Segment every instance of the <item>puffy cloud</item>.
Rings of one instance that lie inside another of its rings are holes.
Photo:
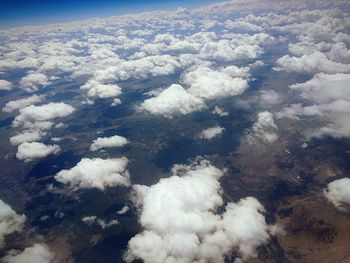
[[[182,114],[187,114],[205,108],[205,100],[219,99],[229,96],[235,96],[244,92],[248,86],[246,77],[249,77],[249,68],[239,68],[235,66],[230,66],[216,70],[210,68],[205,66],[199,66],[199,67],[183,75],[182,82],[190,87],[186,90],[181,86],[177,84],[172,85],[161,92],[157,92],[155,97],[145,100],[141,105],[141,109],[152,114],[161,115],[169,118],[173,115]]]
[[[12,83],[6,80],[0,80],[0,90],[7,90],[7,91],[12,89]]]
[[[162,115],[166,117],[170,118],[174,115],[182,115],[186,114],[203,109],[205,105],[202,99],[196,97],[186,91],[182,86],[177,84],[173,84],[161,92],[156,96],[145,100],[141,105],[141,109],[152,114],[158,115]]]
[[[272,105],[280,103],[281,101],[279,94],[273,90],[262,90],[260,95],[261,101],[263,104]]]
[[[350,65],[335,62],[327,58],[327,57],[323,52],[316,51],[308,55],[304,55],[300,57],[291,57],[288,55],[282,57],[277,60],[278,67],[275,69],[280,70],[284,70],[288,72],[313,73],[323,72],[326,73],[345,73],[350,72]]]
[[[350,89],[348,88],[348,84],[350,80],[350,74],[341,74],[343,73],[335,74],[328,74],[320,73],[315,75],[312,79],[304,83],[296,84],[290,86],[291,89],[301,91],[301,97],[303,98],[319,104],[324,103],[328,103],[332,101],[341,99],[350,100]]]
[[[100,137],[94,140],[93,142],[90,146],[90,150],[93,151],[97,151],[103,148],[121,147],[128,143],[127,139],[124,137],[116,135],[109,137],[104,137],[102,138]]]
[[[33,245],[33,246],[25,248],[22,252],[14,251],[13,250],[7,253],[7,255],[1,259],[2,262],[7,263],[26,263],[30,262],[45,263],[52,263],[55,257],[55,253],[51,251],[47,245],[41,243],[37,243]]]
[[[86,216],[88,217],[83,217],[82,220],[85,223],[89,225],[96,224],[100,226],[103,229],[110,227],[110,226],[119,224],[119,221],[117,219],[113,219],[109,221],[106,221],[102,219],[98,218],[95,216]]]
[[[91,159],[87,158],[83,158],[77,165],[72,168],[68,170],[63,170],[55,175],[55,179],[59,182],[67,185],[74,190],[80,189],[84,189],[95,188],[103,191],[106,187],[125,186],[130,186],[129,176],[129,172],[126,168],[128,161],[128,159],[124,157],[121,158],[115,158],[107,159],[93,158]]]
[[[248,88],[247,79],[243,79],[249,76],[249,68],[240,68],[233,66],[229,66],[218,70],[214,70],[208,67],[200,67],[196,69],[185,74],[183,78],[183,82],[191,87],[187,91],[198,98],[209,99],[217,99],[226,97],[230,96],[234,96],[238,95],[242,93]]]
[[[215,106],[214,110],[211,112],[214,114],[216,114],[220,116],[220,117],[224,117],[229,115],[229,113],[220,108],[221,107]]]
[[[32,142],[40,140],[42,137],[46,135],[46,132],[44,132],[40,130],[26,130],[11,137],[10,138],[10,143],[13,145],[19,145],[25,142]]]
[[[350,80],[350,74],[345,74],[341,73],[335,74],[328,74],[320,73],[315,75],[312,79],[304,83],[295,84],[290,86],[291,89],[296,90],[300,92],[301,97],[313,103],[312,105],[304,106],[301,104],[295,104],[285,108],[276,115],[280,118],[285,117],[296,119],[300,119],[301,116],[317,116],[327,123],[326,125],[311,132],[311,137],[316,136],[330,135],[334,137],[350,137],[350,92],[348,88],[348,84]]]
[[[41,158],[45,157],[51,154],[55,154],[59,152],[61,148],[57,145],[46,145],[42,143],[36,142],[25,142],[18,146],[18,149],[16,155],[17,159],[26,161],[30,161]]]
[[[258,113],[258,119],[254,124],[247,137],[248,141],[251,145],[257,141],[261,141],[266,143],[270,143],[276,141],[278,137],[277,132],[278,128],[276,125],[274,121],[273,114],[267,111],[262,112]]]
[[[32,96],[21,99],[16,100],[7,102],[5,106],[2,109],[3,112],[9,112],[9,113],[19,109],[21,109],[30,105],[32,105],[41,102],[44,97],[45,96],[32,95]]]
[[[340,42],[333,44],[329,52],[328,51],[328,55],[331,60],[339,63],[348,64],[350,63],[350,50],[348,49],[347,48],[345,43],[343,42]]]
[[[105,69],[96,71],[93,77],[94,80],[101,83],[109,83],[115,81],[126,80],[130,78],[143,79],[149,76],[157,76],[173,74],[176,68],[180,67],[179,62],[173,57],[169,55],[163,55],[159,56],[150,56],[143,58],[135,60],[125,61],[121,61],[118,65],[109,67]]]
[[[262,31],[263,29],[262,27],[251,23],[246,21],[238,21],[226,20],[225,23],[225,28],[230,29],[237,29],[251,31]]]
[[[84,91],[88,97],[97,98],[103,98],[116,97],[120,95],[121,93],[121,89],[118,85],[114,84],[102,84],[92,79],[87,82],[87,83],[83,85],[80,89]]]
[[[19,232],[23,230],[24,224],[26,220],[26,216],[24,215],[18,215],[9,205],[5,203],[0,199],[0,247],[3,247],[5,244],[5,237],[16,232]]]
[[[220,135],[224,130],[225,129],[219,126],[215,126],[206,129],[201,132],[199,136],[201,139],[205,139],[209,140]]]
[[[19,110],[20,113],[13,122],[13,126],[17,127],[22,126],[25,128],[32,128],[47,129],[51,127],[53,123],[50,121],[59,117],[64,117],[68,116],[74,112],[75,108],[67,104],[63,103],[48,103],[48,104],[37,106],[32,105]]]
[[[140,79],[144,79],[150,76],[157,76],[173,74],[176,68],[180,67],[180,65],[176,58],[169,55],[159,55],[155,56],[149,56],[133,60],[126,61],[124,60],[119,60],[112,65],[95,71],[93,77],[84,84],[81,88],[89,98],[103,98],[116,97],[121,94],[121,88],[114,82],[119,81],[123,81],[131,78]],[[120,103],[119,98],[111,104],[114,106]]]
[[[350,179],[348,178],[343,178],[334,181],[328,184],[324,192],[325,197],[336,207],[340,210],[345,211],[349,208],[350,202]]]
[[[44,157],[50,154],[56,154],[61,148],[57,145],[46,145],[42,143],[34,142],[46,135],[45,129],[46,130],[50,129],[54,124],[52,120],[59,117],[65,117],[71,114],[75,111],[75,108],[64,103],[48,103],[48,104],[37,106],[31,105],[19,110],[20,114],[13,120],[13,126],[16,127],[22,126],[25,130],[23,132],[13,136],[9,139],[12,145],[19,145],[16,156],[18,159],[28,161]],[[12,105],[13,107],[22,104],[22,105],[28,103],[26,100]]]
[[[128,205],[123,206],[120,210],[119,209],[116,213],[119,215],[122,215],[128,212],[130,209]]]
[[[156,184],[149,187],[140,185],[134,185],[135,198],[134,202],[140,208],[140,222],[144,230],[129,241],[128,250],[125,255],[125,261],[130,262],[136,259],[142,259],[145,263],[152,262],[224,262],[225,256],[237,251],[242,259],[246,259],[256,256],[256,248],[266,243],[269,239],[272,226],[267,225],[263,214],[264,210],[263,206],[253,197],[248,197],[236,203],[228,203],[223,214],[214,213],[224,203],[221,196],[222,190],[219,180],[224,173],[204,159],[188,166],[182,165],[175,165],[172,170],[172,176],[161,180]]]
[[[33,73],[30,73],[26,76],[22,78],[19,84],[20,84],[21,88],[22,88],[28,92],[33,92],[37,91],[39,87],[45,86],[49,84],[51,84],[50,83],[46,75],[42,73],[37,73],[31,72]]]
[[[259,45],[253,44],[255,45],[243,44],[237,45],[228,40],[225,39],[214,42],[210,42],[204,45],[200,51],[199,56],[204,59],[209,59],[227,61],[231,61],[245,59],[252,59],[256,58],[263,53],[262,49]]]

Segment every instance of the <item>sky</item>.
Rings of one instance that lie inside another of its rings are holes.
[[[225,262],[225,257],[241,262],[260,256],[260,260],[283,261],[282,254],[293,246],[298,253],[286,254],[286,260],[295,261],[292,255],[302,253],[306,263],[321,256],[339,262],[348,252],[350,236],[336,235],[336,231],[350,228],[350,221],[345,224],[343,208],[350,204],[350,181],[348,159],[350,136],[350,22],[347,3],[317,2],[313,5],[305,5],[305,0],[233,0],[201,9],[156,12],[37,27],[14,28],[0,31],[0,183],[0,262],[20,262],[27,258],[31,263],[70,262],[88,262],[92,259],[102,262],[121,262],[139,259],[146,263],[181,262]],[[8,23],[25,23],[66,20],[99,15],[103,16],[208,3],[202,2],[159,1],[107,2],[87,1],[70,3],[66,0],[54,1],[14,2],[1,6],[2,19]],[[323,220],[314,230],[305,226],[297,236],[292,230],[299,226],[299,221],[290,223],[302,208],[309,220]],[[280,214],[287,206],[292,212],[283,219]],[[268,253],[271,246],[278,248],[275,253]],[[312,237],[312,242],[305,242],[305,235]]]
[[[100,16],[107,16],[146,11],[152,10],[169,9],[180,7],[189,7],[198,6],[221,1],[211,0],[139,0],[73,0],[33,0],[29,1],[25,0],[0,0],[1,5],[0,12],[0,26],[3,28],[21,25],[41,24],[45,23],[69,21],[86,18]]]

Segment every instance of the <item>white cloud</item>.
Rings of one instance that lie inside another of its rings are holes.
[[[186,90],[178,84],[174,84],[167,88],[159,92],[157,92],[155,97],[145,100],[141,105],[140,109],[148,112],[152,114],[161,115],[170,118],[174,115],[182,114],[183,115],[196,111],[202,110],[206,107],[205,100],[219,99],[225,97],[238,95],[244,92],[248,86],[246,78],[250,77],[249,68],[239,68],[235,66],[230,66],[216,70],[210,68],[205,66],[200,66],[195,69],[184,74],[182,80],[185,85],[190,87]]]
[[[128,161],[128,159],[124,157],[121,158],[115,158],[107,159],[93,158],[91,159],[87,158],[83,158],[77,165],[72,168],[68,170],[63,170],[55,175],[55,179],[59,182],[67,185],[74,190],[81,189],[95,188],[103,191],[106,187],[125,186],[130,186],[129,176],[129,172],[126,168]]]
[[[87,82],[87,83],[80,87],[80,89],[84,91],[88,97],[95,98],[103,98],[116,97],[120,95],[121,93],[121,89],[118,85],[114,84],[102,84],[92,79]]]
[[[42,73],[37,73],[31,72],[26,76],[21,79],[20,83],[19,83],[21,88],[22,88],[28,92],[33,92],[37,91],[39,87],[45,86],[50,84],[50,83],[46,75]]]
[[[277,132],[278,128],[275,123],[274,121],[273,114],[267,111],[262,112],[258,113],[258,119],[254,124],[247,137],[249,143],[252,144],[262,141],[262,142],[269,143],[276,141],[278,137]]]
[[[41,158],[45,157],[51,154],[55,154],[59,152],[61,148],[57,145],[46,145],[42,143],[36,142],[24,142],[18,146],[18,149],[16,155],[17,159],[26,161],[30,161]]]
[[[162,115],[166,117],[170,118],[174,115],[182,115],[186,114],[203,109],[205,106],[204,102],[200,99],[187,92],[182,86],[176,84],[175,83],[161,92],[156,96],[152,98],[145,100],[141,105],[141,109],[152,114],[158,115]]]
[[[301,97],[303,98],[319,104],[324,103],[328,103],[332,101],[342,99],[350,101],[350,89],[348,88],[348,84],[350,80],[350,74],[341,74],[343,73],[329,75],[331,74],[320,73],[315,75],[312,79],[304,83],[296,84],[290,86],[291,89],[301,91]]]
[[[206,67],[200,67],[194,70],[187,73],[183,76],[183,82],[190,87],[188,90],[189,93],[196,97],[210,100],[211,99],[219,99],[225,97],[238,95],[244,92],[248,86],[247,80],[243,78],[249,76],[249,68],[238,68],[234,66],[228,66],[230,67],[223,68],[219,70],[214,70],[210,68]]]
[[[43,100],[44,96],[32,95],[32,96],[21,99],[16,100],[7,102],[5,106],[2,109],[3,112],[7,112],[9,113],[19,109],[21,109],[30,105],[32,105],[40,102]]]
[[[116,106],[121,104],[121,100],[117,98],[114,98],[112,104],[111,102],[111,106]]]
[[[23,230],[24,224],[26,220],[26,216],[24,215],[18,215],[9,205],[5,203],[0,199],[0,247],[3,247],[5,244],[5,237],[16,232],[19,232]]]
[[[7,263],[27,263],[31,262],[42,263],[52,263],[55,257],[55,253],[52,252],[47,245],[39,243],[37,243],[32,246],[26,248],[21,252],[10,250],[12,251],[8,252],[6,256],[1,259],[2,262]]]
[[[348,64],[350,63],[350,50],[348,49],[347,48],[345,43],[343,42],[340,42],[333,44],[328,54],[328,55],[330,58],[332,60],[339,63]]]
[[[238,21],[226,20],[225,23],[225,27],[228,29],[237,29],[251,31],[262,31],[263,29],[262,27],[245,21]]]
[[[272,105],[279,104],[281,101],[279,94],[273,90],[263,90],[260,92],[261,94],[260,96],[262,104],[267,105]]]
[[[345,74],[341,73],[335,74],[328,74],[320,73],[315,75],[312,79],[304,83],[295,84],[290,86],[291,89],[299,91],[302,98],[309,101],[314,104],[304,106],[301,104],[295,104],[285,108],[276,115],[280,118],[283,117],[294,119],[299,119],[303,116],[316,116],[326,122],[326,125],[315,129],[307,134],[308,137],[319,137],[325,135],[330,135],[334,137],[350,137],[350,91],[348,88],[348,84],[350,80],[350,74]]]
[[[116,212],[117,214],[122,215],[128,212],[130,209],[128,205],[126,205],[121,208],[121,209]]]
[[[161,179],[157,184],[150,186],[134,185],[135,198],[134,202],[140,209],[140,222],[144,230],[129,241],[128,250],[124,257],[127,262],[131,262],[136,258],[142,259],[145,263],[180,262],[224,262],[225,256],[236,250],[242,259],[246,259],[256,256],[256,248],[266,243],[269,239],[272,226],[267,225],[263,214],[264,210],[263,206],[253,197],[248,197],[236,203],[227,203],[226,210],[223,214],[215,214],[216,210],[224,204],[221,195],[222,191],[219,181],[224,172],[213,166],[205,159],[188,166],[182,165],[175,165],[172,170],[172,177]]]
[[[326,189],[324,190],[324,194],[327,199],[336,207],[340,210],[345,211],[349,208],[350,202],[350,179],[348,178],[343,178],[334,181],[328,184]]]
[[[345,73],[350,72],[350,65],[335,62],[327,58],[327,57],[323,52],[316,51],[308,55],[304,55],[300,57],[291,57],[288,55],[282,57],[277,60],[278,67],[277,70],[284,70],[288,72],[313,73],[323,72],[326,73]]]
[[[46,135],[46,132],[44,132],[40,130],[26,130],[11,137],[10,138],[10,143],[15,146],[18,145],[19,145],[25,142],[32,142],[40,140],[42,137]]]
[[[105,69],[96,71],[93,77],[94,80],[103,84],[108,83],[115,81],[126,80],[130,78],[143,79],[149,76],[154,76],[169,75],[174,73],[176,68],[180,67],[179,62],[173,57],[169,55],[162,55],[158,56],[150,56],[134,60],[126,61],[121,61],[118,65],[109,67]]]
[[[12,83],[6,80],[1,80],[0,78],[0,90],[6,90],[8,91],[12,89]]]
[[[116,135],[109,137],[104,137],[102,138],[100,137],[94,140],[93,142],[90,146],[90,150],[93,151],[97,151],[103,148],[121,147],[128,143],[127,139],[124,137]]]
[[[89,225],[96,224],[100,226],[103,229],[107,228],[111,226],[119,224],[119,221],[117,219],[113,219],[109,221],[104,220],[96,217],[97,216],[86,216],[88,217],[83,217],[82,220],[85,223]]]
[[[32,128],[46,129],[50,128],[54,124],[50,121],[59,117],[64,117],[68,116],[74,112],[75,108],[67,104],[63,103],[54,103],[50,103],[38,106],[34,106],[32,105],[19,110],[20,114],[17,116],[13,122],[13,126],[17,127],[22,126],[25,128],[34,129]]]
[[[220,117],[224,117],[229,115],[229,113],[220,108],[221,107],[215,106],[214,110],[211,112],[214,114],[216,114],[220,116]]]
[[[199,136],[201,139],[205,139],[209,140],[220,135],[224,130],[225,129],[219,126],[215,126],[206,129],[201,132]]]
[[[204,45],[200,51],[199,56],[204,59],[209,59],[227,61],[231,61],[245,59],[252,59],[256,58],[263,53],[262,48],[258,45],[252,45],[246,44],[236,45],[228,40],[224,39],[214,42],[210,42]]]

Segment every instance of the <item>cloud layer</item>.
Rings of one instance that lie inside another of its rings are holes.
[[[25,248],[22,252],[14,251],[12,251],[8,252],[6,256],[2,258],[2,262],[9,263],[26,263],[30,262],[45,263],[52,263],[55,257],[55,253],[52,252],[47,245],[41,243],[37,243],[33,245],[33,246]]]
[[[83,158],[77,165],[72,168],[68,170],[63,170],[56,174],[54,178],[59,182],[67,185],[74,190],[83,189],[95,188],[103,191],[107,187],[126,186],[130,185],[129,177],[129,173],[126,167],[128,162],[128,158],[122,157],[124,158],[113,158],[109,159],[93,158],[91,159],[87,158]]]
[[[224,262],[225,256],[237,251],[242,259],[246,259],[256,256],[256,248],[266,243],[270,236],[269,231],[273,226],[267,225],[263,214],[264,208],[255,198],[249,197],[242,199],[236,203],[228,203],[223,214],[216,213],[217,209],[224,204],[221,195],[222,191],[219,180],[224,173],[204,159],[188,166],[182,165],[175,165],[172,169],[172,176],[161,180],[156,184],[151,186],[133,185],[135,196],[134,203],[140,208],[140,222],[144,230],[129,241],[128,251],[125,255],[126,262],[130,262],[138,258],[146,262]]]
[[[348,178],[342,178],[344,179],[339,179],[332,182],[328,184],[326,189],[324,189],[324,194],[327,199],[337,208],[342,211],[347,211],[350,205],[350,179]]]
[[[5,237],[16,232],[19,232],[23,230],[24,224],[26,220],[26,216],[17,214],[9,205],[5,203],[0,199],[0,247],[3,247],[5,244]]]
[[[124,137],[116,135],[109,137],[100,137],[94,140],[92,144],[90,146],[90,150],[93,151],[97,151],[103,148],[110,148],[117,147],[121,147],[128,143],[127,139]]]

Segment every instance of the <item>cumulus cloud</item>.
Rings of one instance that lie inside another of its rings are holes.
[[[43,100],[44,96],[32,95],[32,96],[21,99],[16,100],[7,102],[5,106],[2,109],[3,112],[7,112],[9,113],[14,111],[20,109],[27,107],[27,106],[35,104],[40,102]]]
[[[321,72],[328,73],[346,73],[350,72],[350,65],[335,62],[327,58],[327,57],[323,52],[316,51],[308,55],[304,55],[300,57],[291,57],[288,55],[282,57],[277,60],[278,67],[275,69],[280,70],[284,70],[288,72],[313,73],[317,73]]]
[[[120,95],[121,93],[121,89],[118,85],[114,84],[102,84],[92,79],[93,80],[90,80],[80,88],[80,89],[84,91],[88,97],[95,98],[103,98],[116,97]]]
[[[172,169],[172,177],[161,179],[156,185],[148,186],[137,185],[133,187],[135,195],[134,202],[139,207],[140,215],[140,222],[144,230],[129,241],[128,250],[125,255],[125,260],[130,263],[135,259],[141,259],[145,262],[224,262],[225,256],[237,251],[242,259],[246,259],[256,256],[256,248],[269,240],[271,226],[267,225],[263,214],[264,208],[254,197],[242,198],[239,202],[227,204],[225,211],[222,215],[214,212],[224,204],[221,196],[222,190],[219,180],[223,172],[205,160],[201,160],[188,166],[182,165],[175,165]]]
[[[110,83],[114,81],[126,80],[130,78],[143,79],[149,76],[157,76],[173,74],[176,68],[180,67],[180,65],[176,58],[169,55],[161,55],[157,56],[147,56],[147,57],[134,60],[126,61],[121,61],[117,66],[111,66],[107,68],[96,71],[92,79],[102,84]]]
[[[350,80],[350,74],[336,73],[338,74],[330,74],[320,73],[315,75],[312,79],[304,83],[295,84],[290,86],[290,88],[299,92],[302,98],[312,103],[311,105],[304,106],[301,104],[295,104],[285,108],[276,115],[280,118],[283,117],[294,119],[299,119],[303,116],[317,116],[327,123],[326,125],[311,132],[311,136],[317,136],[330,135],[334,137],[350,137],[350,92],[348,88],[348,84]]]
[[[210,140],[211,139],[220,135],[224,130],[225,129],[219,126],[213,126],[215,127],[211,127],[204,130],[199,134],[199,138],[204,139]]]
[[[182,86],[177,84],[173,84],[161,92],[156,96],[145,100],[141,105],[141,110],[157,115],[161,115],[170,118],[174,115],[183,115],[206,108],[202,99],[196,97],[186,91]]]
[[[259,142],[271,143],[277,140],[278,136],[276,132],[278,131],[278,128],[274,121],[273,115],[271,112],[266,111],[258,113],[258,119],[254,124],[247,137],[249,143],[252,144],[258,141]]]
[[[93,151],[97,151],[103,148],[121,147],[128,143],[127,139],[124,137],[116,135],[109,137],[104,137],[102,138],[100,137],[94,140],[93,142],[90,146],[90,150]]]
[[[22,252],[12,250],[8,252],[6,256],[1,259],[2,262],[7,263],[26,263],[30,262],[45,263],[52,263],[55,257],[55,253],[51,251],[49,247],[46,245],[41,243],[37,243],[33,245],[33,246],[25,248]]]
[[[12,89],[12,83],[6,80],[0,80],[0,90],[4,90],[8,91]]]
[[[225,28],[230,29],[237,29],[251,31],[262,31],[263,29],[262,27],[251,23],[246,21],[238,21],[226,20],[225,23]]]
[[[188,90],[188,92],[197,97],[210,100],[211,99],[217,99],[229,96],[234,96],[238,95],[242,93],[246,90],[248,86],[246,78],[249,76],[249,68],[240,68],[233,66],[229,66],[218,70],[214,70],[210,68],[206,67],[200,67],[196,69],[185,74],[183,78],[183,82],[190,87]]]
[[[262,104],[272,105],[279,104],[281,101],[281,99],[278,93],[273,90],[262,90],[260,93],[260,97]]]
[[[334,44],[333,44],[329,52],[328,53],[329,58],[333,61],[337,62],[338,63],[349,64],[350,62],[350,50],[348,49],[347,48],[345,43],[343,42],[338,42]]]
[[[89,225],[96,224],[102,228],[103,229],[107,228],[111,226],[119,224],[119,221],[116,219],[114,219],[107,221],[103,219],[98,218],[95,216],[86,216],[88,217],[83,217],[82,220],[85,223]]]
[[[45,86],[50,84],[50,83],[47,76],[45,74],[41,73],[37,73],[31,72],[26,76],[21,79],[20,83],[19,83],[21,88],[28,92],[33,92],[37,91],[39,87]]]
[[[51,154],[55,154],[59,152],[61,148],[57,145],[46,145],[42,143],[36,142],[24,142],[18,146],[18,149],[16,155],[17,159],[26,161],[30,161],[41,158],[45,157]]]
[[[42,137],[46,135],[46,132],[44,132],[40,130],[26,130],[11,137],[10,138],[10,143],[15,146],[19,145],[25,142],[32,142],[40,140]]]
[[[192,112],[201,110],[206,107],[205,102],[207,100],[220,99],[225,97],[238,95],[244,92],[248,86],[247,79],[250,76],[248,67],[240,68],[234,66],[230,66],[214,70],[206,66],[200,66],[182,75],[182,82],[189,87],[187,90],[178,84],[174,84],[167,88],[159,92],[157,90],[155,97],[145,100],[141,105],[141,109],[152,114],[161,115],[169,118],[175,115],[183,114],[184,115]]]
[[[26,216],[24,215],[18,215],[9,205],[5,203],[0,199],[0,247],[3,247],[5,244],[5,237],[16,232],[19,232],[23,230],[24,224],[26,220]]]
[[[38,106],[31,105],[19,110],[20,114],[14,119],[13,124],[14,127],[22,126],[29,129],[37,128],[45,130],[50,128],[54,124],[50,121],[59,117],[64,117],[68,116],[74,112],[75,108],[67,104],[63,103],[54,103],[52,102],[50,103]]]
[[[342,211],[346,211],[349,207],[350,203],[350,179],[348,178],[343,178],[334,181],[328,184],[324,192],[325,197],[336,207],[340,210]]]
[[[335,100],[345,99],[350,101],[350,89],[348,88],[348,84],[350,80],[350,74],[341,74],[343,73],[335,74],[328,74],[320,73],[315,75],[312,79],[304,83],[294,84],[290,86],[291,89],[296,90],[300,92],[302,98],[306,99],[319,104],[324,103],[328,103]]]
[[[83,158],[77,165],[72,168],[68,170],[63,170],[56,174],[54,178],[59,182],[67,185],[74,190],[80,189],[84,189],[95,188],[103,191],[106,187],[125,186],[130,186],[129,176],[129,172],[126,168],[128,161],[128,159],[124,157],[121,158],[115,158],[107,159],[93,158],[91,159],[87,158]]]
[[[200,51],[199,56],[204,59],[220,60],[225,61],[231,61],[245,59],[252,59],[256,58],[263,53],[262,48],[258,45],[255,44],[253,45],[242,43],[239,45],[237,45],[231,41],[224,39],[214,42],[210,42],[204,45]]]
[[[212,113],[221,116],[219,117],[224,117],[229,115],[229,113],[220,108],[221,107],[215,106],[214,111],[213,109]]]

